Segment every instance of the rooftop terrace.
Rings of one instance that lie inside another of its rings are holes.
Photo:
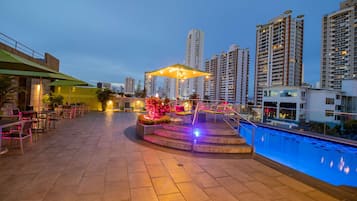
[[[224,155],[200,155],[193,153],[166,149],[136,139],[135,126],[137,115],[133,113],[92,113],[74,120],[64,119],[58,124],[57,128],[39,136],[39,140],[32,145],[26,144],[24,156],[11,151],[0,157],[0,200],[9,201],[15,200],[58,201],[101,200],[105,201],[120,200],[137,200],[141,201],[150,200],[185,200],[189,201],[208,200],[222,200],[226,201],[237,200],[241,201],[266,200],[322,200],[327,201],[336,199],[331,196],[261,163],[250,156]]]

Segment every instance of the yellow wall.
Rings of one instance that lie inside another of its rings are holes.
[[[55,89],[54,95],[60,95],[64,97],[63,105],[67,103],[69,104],[84,103],[89,106],[89,110],[96,110],[101,111],[101,103],[97,99],[96,92],[99,88],[79,87],[81,86],[76,87],[70,86],[56,86]],[[123,111],[125,102],[129,102],[131,108],[135,111],[142,111],[145,107],[145,98],[133,98],[121,97],[113,95],[110,100],[107,104],[107,111]]]
[[[60,95],[64,97],[63,105],[64,104],[68,103],[69,104],[82,103],[86,104],[89,108],[89,110],[100,110],[101,106],[100,102],[98,102],[96,94],[97,88],[87,87],[83,87],[77,86],[79,87],[71,86],[56,86],[55,89],[55,95]]]

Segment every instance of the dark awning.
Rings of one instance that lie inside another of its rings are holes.
[[[67,80],[76,81],[82,83],[86,83],[73,77],[56,71],[49,68],[45,66],[31,61],[9,52],[5,50],[0,49],[0,74],[8,75],[23,76],[38,78],[45,78],[52,79]]]
[[[0,69],[0,74],[7,75],[22,76],[38,78],[48,78],[53,79],[68,80],[72,80],[81,81],[77,79],[67,75],[60,73],[42,72],[29,71],[15,70],[4,69]]]
[[[56,73],[56,71],[49,68],[45,66],[31,61],[27,59],[21,57],[17,55],[11,53],[5,50],[0,49],[0,69],[22,70],[24,70],[38,72],[49,72]]]

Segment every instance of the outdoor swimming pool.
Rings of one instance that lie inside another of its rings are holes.
[[[291,133],[264,127],[259,127],[256,129],[255,142],[255,152],[272,160],[306,174],[337,186],[343,185],[357,187],[357,148],[350,146],[331,142]],[[241,124],[240,131],[241,135],[246,139],[248,144],[251,144],[251,132],[252,126],[244,123]]]

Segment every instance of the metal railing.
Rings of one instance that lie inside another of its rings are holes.
[[[256,129],[258,126],[254,123],[240,114],[238,111],[234,110],[234,108],[235,108],[233,104],[228,104],[224,103],[223,108],[224,108],[222,112],[218,111],[218,106],[221,101],[222,103],[222,100],[208,100],[210,101],[204,100],[193,99],[188,101],[196,101],[197,103],[195,107],[195,110],[193,114],[192,123],[191,121],[192,129],[192,135],[194,140],[194,131],[196,123],[198,120],[198,114],[200,111],[201,105],[204,105],[204,102],[209,104],[209,108],[212,108],[211,105],[213,102],[215,105],[215,111],[213,111],[217,114],[223,114],[224,117],[223,120],[232,130],[237,133],[237,129],[244,128],[244,126],[240,124],[240,119],[242,119],[251,125],[252,125],[252,131],[251,135],[252,137],[251,141],[252,153],[254,154],[255,150],[254,143],[255,139],[255,135]],[[236,126],[232,125],[232,121],[237,124]]]
[[[258,126],[254,123],[249,120],[240,114],[238,111],[234,110],[234,107],[227,107],[225,114],[226,119],[222,119],[233,129],[235,129],[235,128],[231,123],[231,121],[237,123],[237,129],[243,128],[246,129],[243,125],[240,124],[240,119],[242,119],[251,125],[252,125],[252,131],[251,135],[252,137],[251,142],[252,152],[254,155],[255,149],[255,145],[254,147],[256,129]],[[233,116],[232,114],[233,112]]]
[[[44,54],[42,53],[40,53],[18,41],[10,37],[5,34],[0,32],[0,42],[1,42],[13,48],[34,58],[44,58]]]

